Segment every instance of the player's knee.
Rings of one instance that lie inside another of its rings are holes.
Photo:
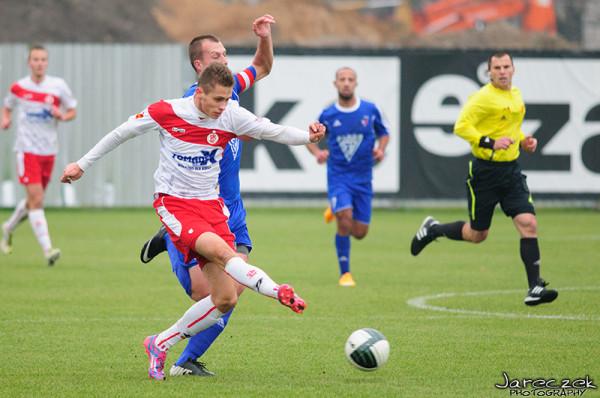
[[[480,243],[486,240],[488,236],[488,231],[486,230],[484,231],[473,231],[471,242],[476,243]]]
[[[527,235],[535,235],[537,232],[537,221],[534,215],[528,215],[520,218],[518,222],[520,229]]]
[[[352,235],[355,239],[360,240],[364,239],[367,235],[367,232],[369,231],[364,230],[366,231],[353,231],[353,233]]]
[[[232,294],[230,295],[221,295],[217,297],[213,297],[213,303],[217,308],[220,312],[225,313],[231,310],[237,303],[237,294]]]
[[[43,208],[43,196],[41,196],[36,195],[28,198],[27,203],[27,208],[30,210],[40,209]]]
[[[244,257],[243,256],[238,254],[231,249],[227,246],[222,250],[216,253],[215,263],[222,264],[224,267],[232,258],[237,257],[244,259]]]

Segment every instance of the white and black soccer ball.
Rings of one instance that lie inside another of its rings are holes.
[[[348,360],[356,367],[364,371],[372,371],[377,369],[384,365],[388,360],[390,348],[389,343],[383,334],[376,330],[371,328],[363,328],[353,332],[346,341],[345,348],[345,353]]]

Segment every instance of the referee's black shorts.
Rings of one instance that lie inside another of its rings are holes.
[[[486,230],[490,228],[495,207],[499,202],[504,213],[513,218],[519,214],[528,213],[535,214],[532,198],[526,181],[526,177],[522,172],[520,166],[516,160],[511,162],[500,162],[488,161],[475,158],[469,162],[469,170],[466,181],[468,201],[468,209],[471,228],[480,231]]]

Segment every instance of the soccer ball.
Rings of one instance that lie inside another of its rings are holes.
[[[354,331],[348,338],[345,345],[345,353],[347,358],[351,364],[364,371],[373,371],[384,365],[388,360],[390,348],[389,343],[383,334],[376,330],[371,328],[364,328]]]

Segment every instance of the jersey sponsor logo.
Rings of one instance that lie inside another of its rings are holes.
[[[28,121],[34,123],[41,123],[46,122],[54,117],[52,115],[50,111],[51,110],[44,109],[38,112],[27,112],[26,115]]]
[[[358,148],[363,140],[363,135],[359,134],[349,134],[347,135],[342,135],[337,137],[336,140],[346,160],[349,162],[351,161]]]
[[[173,132],[178,133],[185,133],[186,131],[185,129],[176,127],[174,127],[170,130]]]
[[[229,147],[231,150],[233,159],[236,160],[238,155],[239,149],[239,140],[238,138],[234,138],[228,143]]]
[[[219,149],[215,149],[211,151],[207,150],[202,150],[199,155],[195,156],[183,155],[175,153],[172,154],[172,158],[180,162],[189,163],[192,167],[203,166],[208,164],[212,164],[217,163],[216,155]]]
[[[207,137],[207,142],[212,145],[216,144],[218,142],[219,138],[215,131],[213,130]]]

